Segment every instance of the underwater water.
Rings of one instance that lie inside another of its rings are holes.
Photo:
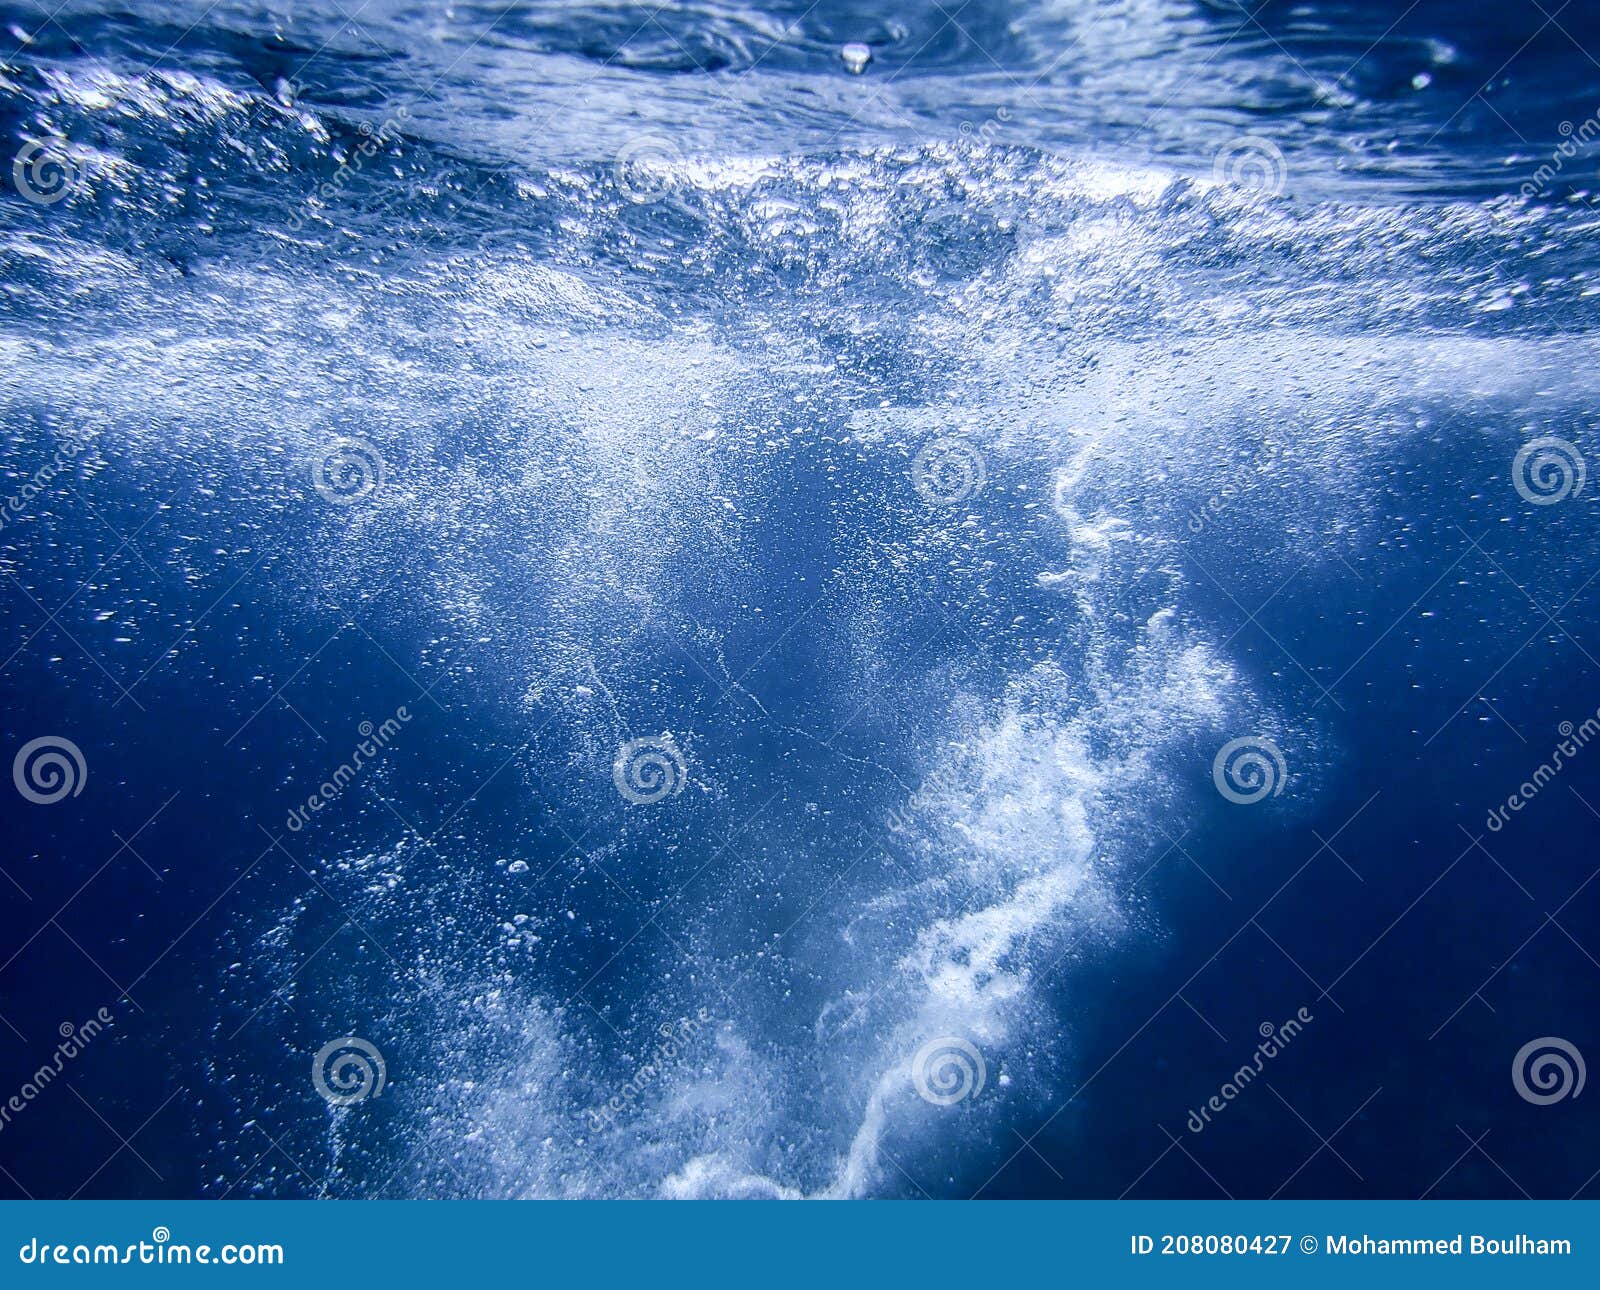
[[[1597,1097],[1581,1097],[1585,1057],[1600,1055],[1600,746],[1597,318],[1600,20],[1585,6],[1113,0],[777,4],[72,1],[1,5],[0,386],[0,729],[11,768],[0,879],[0,1191],[12,1196],[439,1197],[1594,1196]]]

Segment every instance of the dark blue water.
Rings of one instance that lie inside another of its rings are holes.
[[[5,5],[0,280],[5,847],[0,872],[0,1187],[11,1196],[1592,1196],[1599,1101],[1578,1082],[1600,1050],[1600,770],[1595,319],[1600,25],[1584,6],[1180,3],[448,6],[370,0],[366,5]]]

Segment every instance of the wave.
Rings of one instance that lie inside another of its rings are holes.
[[[1600,75],[1558,29],[1427,0],[1396,18],[1391,6],[1350,0],[1290,6],[1150,0],[1063,4],[1053,0],[949,9],[933,3],[904,3],[891,12],[856,4],[537,5],[463,3],[423,17],[405,0],[371,0],[353,24],[329,6],[301,6],[264,26],[256,6],[137,0],[108,9],[96,0],[70,0],[21,44],[0,95],[0,115],[13,136],[56,131],[106,155],[140,152],[141,112],[158,113],[163,84],[213,85],[231,94],[292,108],[338,135],[401,115],[407,136],[463,162],[494,168],[609,163],[644,138],[666,138],[681,155],[712,159],[975,140],[1163,167],[1202,177],[1241,139],[1269,146],[1293,195],[1351,201],[1490,199],[1534,188],[1539,199],[1564,200],[1591,192],[1592,165],[1570,166],[1558,185],[1536,179],[1600,105]],[[1539,70],[1492,104],[1475,92],[1519,45],[1519,64]],[[840,53],[847,44],[866,44],[873,58],[863,76],[850,75]],[[213,148],[202,132],[179,150],[203,171]],[[81,118],[69,109],[78,82],[102,81]],[[267,170],[307,173],[313,164],[295,156]]]

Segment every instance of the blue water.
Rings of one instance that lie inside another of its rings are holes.
[[[11,1196],[1593,1196],[1598,1100],[1564,1056],[1553,1099],[1518,1052],[1537,1039],[1600,1056],[1600,747],[1579,747],[1513,811],[1489,819],[1600,706],[1595,323],[1600,25],[1584,6],[1148,1],[788,5],[6,3],[0,204],[0,573],[6,842],[0,872],[0,1191]],[[1222,775],[1219,751],[1242,738],[1266,783]],[[23,749],[53,739],[55,779],[27,779]]]

